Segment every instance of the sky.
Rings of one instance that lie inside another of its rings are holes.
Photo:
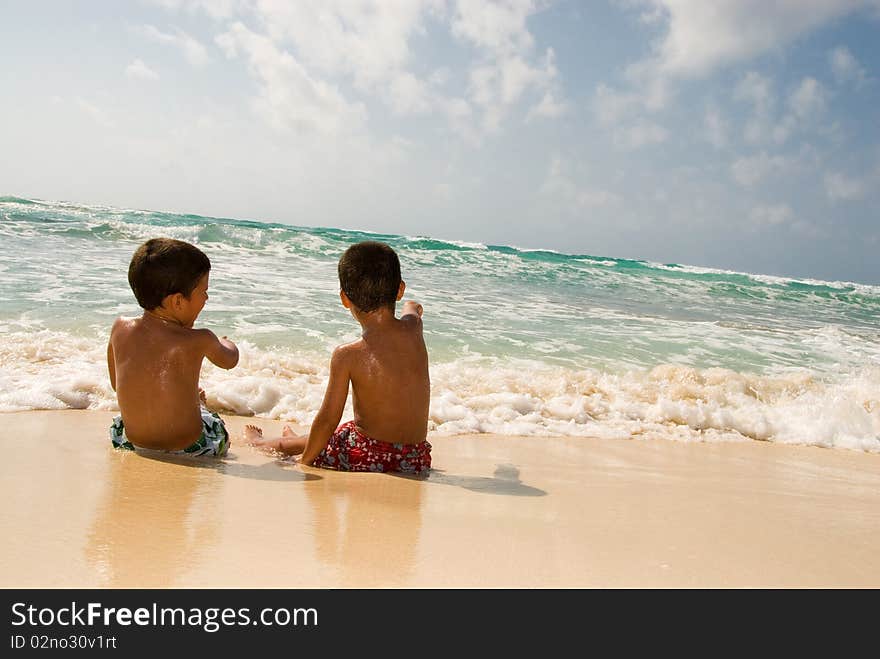
[[[188,0],[94,1],[2,0],[0,15],[0,194],[311,226],[362,230],[836,281],[880,282],[880,0],[499,0]]]

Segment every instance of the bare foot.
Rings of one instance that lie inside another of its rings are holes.
[[[245,442],[251,445],[258,445],[261,441],[263,437],[262,430],[257,426],[249,424],[245,426],[244,433]]]
[[[287,437],[294,436],[298,436],[291,428],[289,425],[285,425],[282,431],[282,436]]]

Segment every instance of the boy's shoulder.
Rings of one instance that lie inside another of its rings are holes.
[[[121,331],[129,330],[137,326],[142,319],[138,317],[128,317],[120,316],[115,319],[111,327],[111,334]]]
[[[143,328],[144,332],[151,334],[158,332],[166,336],[168,340],[191,341],[203,342],[217,340],[216,334],[208,328],[189,328],[173,325],[165,325],[152,323],[143,317],[126,317],[120,316],[115,319],[111,329],[111,336],[135,332],[139,328]]]
[[[359,338],[350,342],[338,345],[334,348],[331,356],[333,360],[339,360],[349,358],[364,351],[366,347],[366,343],[362,337]]]

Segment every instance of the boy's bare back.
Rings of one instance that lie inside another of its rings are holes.
[[[111,331],[108,360],[115,367],[115,373],[111,371],[111,383],[117,391],[117,400],[125,422],[126,433],[130,441],[145,448],[168,450],[178,450],[190,445],[200,435],[202,428],[199,393],[199,376],[202,362],[211,344],[218,341],[217,337],[208,329],[192,329],[173,324],[148,314],[138,318],[118,318]]]
[[[351,383],[355,423],[364,433],[375,439],[391,443],[416,444],[426,439],[430,397],[430,386],[427,351],[422,332],[422,321],[418,314],[408,310],[409,301],[404,307],[404,314],[399,320],[391,316],[366,328],[361,339],[337,348],[343,367],[347,369]]]
[[[431,468],[431,444],[426,440],[430,400],[430,385],[428,355],[423,335],[422,305],[413,301],[404,302],[400,318],[396,317],[396,303],[402,299],[406,286],[401,277],[399,258],[389,245],[374,241],[363,241],[349,247],[339,259],[340,300],[362,327],[361,339],[336,347],[331,357],[329,378],[321,405],[306,436],[296,434],[287,426],[279,437],[265,438],[259,426],[247,425],[244,438],[252,445],[292,455],[302,454],[302,464],[350,471],[396,471],[414,474],[424,473]],[[353,400],[354,420],[339,426],[350,388]]]
[[[112,327],[107,352],[107,360],[111,386],[116,392],[121,415],[114,420],[110,435],[115,447],[129,448],[133,446],[168,451],[190,450],[210,429],[213,454],[222,455],[228,447],[228,435],[218,417],[219,430],[214,428],[215,420],[206,409],[208,427],[201,409],[199,378],[202,362],[205,357],[221,368],[229,369],[237,364],[239,355],[236,345],[224,337],[220,339],[210,330],[192,328],[208,299],[210,260],[195,246],[174,239],[156,238],[147,241],[136,250],[129,267],[129,282],[144,313],[140,318],[118,318]]]

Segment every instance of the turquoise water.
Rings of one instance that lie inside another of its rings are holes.
[[[75,407],[115,409],[115,398],[107,383],[104,355],[109,328],[115,316],[140,314],[126,280],[127,266],[133,250],[147,238],[164,235],[196,243],[212,260],[210,299],[197,324],[228,335],[242,346],[242,364],[228,373],[207,366],[202,374],[212,403],[226,410],[308,423],[318,407],[331,347],[358,336],[359,327],[339,302],[336,259],[350,243],[367,239],[383,240],[399,251],[408,297],[424,303],[426,339],[432,363],[432,432],[492,432],[515,434],[655,437],[680,440],[757,439],[880,451],[880,337],[876,323],[880,309],[880,287],[842,282],[807,281],[592,255],[575,255],[491,245],[456,243],[419,236],[401,236],[9,198],[0,198],[0,410]]]

